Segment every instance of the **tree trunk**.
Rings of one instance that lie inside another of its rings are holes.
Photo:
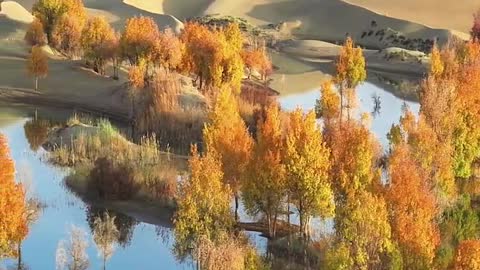
[[[103,270],[106,270],[106,258],[107,257],[103,256]]]
[[[287,225],[290,226],[290,197],[291,196],[287,195]]]
[[[38,77],[35,77],[35,91],[38,91]]]
[[[307,216],[306,218],[305,216],[305,236],[307,240],[310,239],[311,233],[310,226],[311,220],[311,216]]]
[[[287,224],[289,228],[290,226],[290,196],[287,192]],[[291,235],[289,232],[287,239],[288,250],[290,250],[290,243]]]
[[[270,237],[272,237],[273,233],[272,227],[272,223],[271,214],[267,214],[267,219],[268,235]]]
[[[238,194],[235,194],[234,198],[235,196],[235,221],[237,221],[237,223],[239,219],[238,214],[239,202],[239,198]]]
[[[273,220],[272,237],[274,238],[276,237],[277,223],[278,212],[275,212],[275,214]]]
[[[303,212],[299,210],[300,227],[300,231],[302,234],[303,236],[304,232],[304,217]]]
[[[340,92],[339,90],[340,96],[340,117],[339,121],[340,123],[340,128],[342,124],[343,112],[343,107],[344,109],[343,102],[343,85],[340,86]]]
[[[22,256],[21,243],[19,243],[17,249],[18,247],[18,263],[17,268],[18,270],[22,270],[23,269]]]

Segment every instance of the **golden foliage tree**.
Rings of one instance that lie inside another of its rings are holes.
[[[27,60],[27,73],[35,78],[35,90],[38,91],[38,79],[46,77],[48,74],[48,59],[41,47],[35,46],[33,46],[30,54]]]
[[[322,118],[324,120],[325,128],[327,129],[331,128],[334,123],[339,119],[340,115],[340,98],[337,92],[334,90],[332,81],[325,81],[321,87],[321,98],[316,101],[315,111],[318,118]]]
[[[284,155],[284,161],[286,169],[287,188],[292,202],[296,207],[299,214],[301,231],[305,236],[309,236],[309,227],[312,216],[318,216],[322,218],[332,217],[334,212],[335,206],[333,200],[333,193],[329,179],[330,161],[330,152],[322,139],[321,132],[317,125],[316,120],[315,113],[312,111],[305,115],[301,109],[297,109],[289,114],[289,126],[286,137],[286,143]]]
[[[339,211],[344,211],[343,216],[345,217],[342,221],[341,225],[336,227],[340,236],[340,243],[344,243],[348,249],[348,257],[352,262],[352,269],[378,269],[389,264],[388,256],[391,256],[394,250],[394,244],[392,238],[387,206],[384,198],[379,195],[375,195],[367,191],[359,192],[349,199],[346,206],[339,209]]]
[[[415,269],[420,266],[429,267],[435,255],[435,251],[439,244],[439,229],[435,219],[438,210],[436,200],[433,194],[425,173],[412,156],[409,146],[402,144],[395,147],[390,157],[388,170],[389,174],[389,185],[387,191],[387,198],[391,212],[393,236],[398,243],[404,259],[405,266],[411,269]]]
[[[337,125],[329,131],[326,137],[332,152],[332,179],[337,203],[343,204],[348,200],[348,196],[353,195],[357,192],[368,191],[372,191],[375,186],[379,184],[379,174],[376,167],[377,162],[379,158],[380,147],[377,141],[366,126],[356,121],[351,121],[340,127]]]
[[[54,29],[59,20],[65,15],[69,17],[75,18],[78,24],[80,29],[82,29],[87,17],[85,8],[82,0],[39,0],[34,4],[32,8],[32,12],[35,17],[39,19],[42,24],[48,39],[48,42],[52,42],[53,34]]]
[[[350,90],[350,96],[354,96],[354,89],[366,79],[365,59],[361,48],[355,46],[353,41],[349,36],[340,51],[340,54],[336,62],[336,74],[334,80],[338,87],[340,92],[340,102],[341,106],[340,117],[342,121],[343,108],[347,109],[348,116],[350,116],[350,108],[354,106],[351,103],[351,99],[345,97]]]
[[[93,62],[93,69],[103,75],[105,74],[105,65],[107,60],[113,58],[114,52],[110,50],[116,50],[116,35],[113,29],[104,17],[93,17],[88,20],[82,32],[81,43],[85,57],[89,60]]]
[[[142,59],[148,63],[149,63],[155,50],[155,46],[159,39],[160,32],[156,23],[151,17],[140,16],[131,18],[126,21],[125,28],[120,39],[120,45],[123,57],[128,59],[132,65],[138,65]]]
[[[13,257],[17,256],[18,247],[28,233],[27,218],[27,209],[25,195],[25,191],[22,185],[15,182],[15,171],[14,164],[10,156],[9,149],[5,137],[0,134],[0,258]]]
[[[81,48],[81,41],[82,25],[78,18],[65,14],[58,19],[53,29],[51,43],[54,47],[64,53],[70,57],[75,57],[79,56]]]
[[[33,15],[40,20],[41,24],[42,23],[49,42],[51,41],[53,28],[59,18],[66,12],[65,7],[62,0],[39,0],[33,5],[32,10]]]
[[[260,73],[262,80],[266,80],[268,76],[272,71],[273,67],[271,61],[266,53],[266,49],[262,47],[263,48],[259,48],[247,50],[243,50],[241,55],[244,62],[244,64],[248,71],[248,78],[250,79],[253,72],[256,71]]]
[[[182,33],[181,38],[185,45],[185,50],[182,65],[183,72],[193,73],[197,75],[200,81],[200,86],[201,90],[205,86],[221,87],[225,85],[232,88],[235,93],[239,93],[244,71],[244,66],[241,54],[243,42],[243,37],[237,25],[231,24],[222,29],[210,29],[206,26],[195,23],[187,23]]]
[[[254,248],[246,243],[241,238],[239,239],[226,235],[222,240],[215,242],[205,238],[201,239],[196,255],[200,268],[206,270],[265,270],[270,268],[266,268],[261,259]]]
[[[432,50],[431,55],[430,71],[430,75],[431,75],[435,77],[440,77],[443,73],[445,68],[442,60],[440,51],[436,45],[435,45]]]
[[[204,144],[207,152],[214,152],[218,154],[221,161],[225,181],[231,188],[235,197],[235,216],[238,220],[239,193],[251,155],[253,145],[253,141],[243,120],[240,115],[237,101],[230,89],[225,88],[220,91],[213,107],[209,113],[209,119],[203,131]]]
[[[268,227],[269,236],[275,237],[277,225],[277,218],[282,210],[286,195],[285,170],[282,160],[282,152],[283,143],[282,124],[280,118],[280,110],[274,102],[267,108],[265,119],[261,119],[258,124],[257,137],[257,142],[254,146],[253,153],[253,157],[247,169],[248,173],[242,188],[242,195],[246,209],[249,214],[254,215],[261,213],[265,215]]]
[[[83,0],[63,0],[63,4],[65,7],[65,13],[69,16],[75,17],[78,21],[80,25],[80,28],[84,29],[83,28],[86,22],[88,17],[83,2]]]
[[[454,269],[457,270],[480,270],[480,240],[467,240],[460,243],[457,249],[457,253],[456,253]]]
[[[438,204],[442,208],[450,203],[454,199],[456,194],[455,177],[453,167],[452,150],[452,146],[440,141],[432,128],[421,114],[418,121],[411,111],[406,110],[400,120],[400,124],[397,128],[400,133],[400,138],[397,138],[397,144],[408,143],[412,154],[416,161],[427,174],[429,182],[433,186],[433,190],[436,196]]]
[[[43,26],[41,22],[38,18],[34,18],[34,19],[30,25],[25,35],[25,41],[26,41],[28,45],[33,46],[43,46],[47,44],[47,41]]]
[[[229,232],[233,225],[233,221],[230,208],[231,190],[228,185],[224,185],[222,167],[220,162],[214,151],[211,151],[202,157],[198,153],[194,146],[189,163],[191,174],[181,185],[178,201],[178,210],[176,214],[174,223],[175,227],[176,249],[181,254],[192,250],[196,250],[201,238],[205,238],[211,241],[219,240],[223,233]]]
[[[159,38],[155,45],[153,53],[153,61],[155,65],[163,67],[167,71],[175,69],[180,65],[182,60],[183,46],[184,46],[180,39],[176,36],[172,29],[168,28],[161,32],[160,33]]]

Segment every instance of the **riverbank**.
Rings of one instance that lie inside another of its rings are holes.
[[[291,40],[280,43],[270,52],[275,69],[270,86],[279,92],[281,96],[295,95],[319,89],[323,81],[330,80],[335,72],[334,62],[339,53],[340,46],[331,43],[314,40]],[[368,75],[367,81],[391,93],[397,97],[410,101],[418,102],[418,85],[424,77],[429,65],[429,57],[423,53],[396,48],[390,48],[381,51],[373,50],[364,50]]]

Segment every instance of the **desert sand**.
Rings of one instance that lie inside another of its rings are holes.
[[[387,1],[383,0],[347,0],[347,2],[369,9],[380,14],[391,17],[398,18],[423,24],[436,28],[440,28],[451,29],[467,33],[470,31],[472,24],[472,18],[474,11],[480,8],[480,1],[476,0],[458,0],[454,1],[430,0],[391,0]]]
[[[332,61],[338,53],[338,47],[334,44],[318,40],[337,42],[343,40],[347,34],[351,35],[363,46],[385,48],[389,45],[373,37],[360,37],[371,28],[374,20],[376,29],[393,29],[408,38],[438,38],[443,42],[453,35],[459,35],[465,38],[476,0],[461,0],[435,5],[434,0],[394,0],[390,1],[368,0],[352,0],[348,3],[340,0],[197,0],[85,0],[84,3],[90,16],[105,16],[120,31],[123,27],[125,19],[137,15],[144,15],[153,17],[161,28],[170,27],[179,32],[187,18],[209,14],[231,15],[244,18],[253,24],[261,26],[272,23],[291,22],[293,37],[297,40],[280,44],[280,50],[272,52],[272,59],[277,68],[273,78],[272,87],[284,94],[308,90],[315,88],[332,73]],[[28,50],[23,41],[25,30],[32,19],[31,8],[34,0],[2,1],[0,15],[0,80],[1,96],[8,100],[29,101],[40,95],[44,103],[48,97],[57,102],[62,100],[76,104],[85,104],[105,110],[125,113],[125,98],[119,94],[124,86],[125,80],[115,81],[109,78],[100,76],[82,67],[83,62],[50,58],[50,76],[40,81],[40,93],[32,93],[33,79],[29,78],[25,71],[25,60]],[[403,75],[423,75],[425,66],[423,62],[415,64],[410,61],[385,60],[383,53],[365,50],[369,69],[399,73],[415,73]],[[446,11],[454,10],[456,16],[447,16]],[[422,12],[411,12],[412,6]],[[427,6],[434,7],[427,10]]]

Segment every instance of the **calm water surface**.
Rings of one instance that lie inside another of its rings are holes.
[[[69,231],[72,225],[82,228],[88,233],[89,243],[88,253],[91,265],[90,269],[102,269],[102,260],[98,255],[91,236],[91,232],[87,220],[87,206],[79,199],[69,192],[63,185],[63,178],[67,175],[68,171],[54,167],[43,160],[46,153],[42,149],[37,152],[32,151],[25,136],[24,125],[29,118],[25,113],[5,113],[0,107],[0,133],[4,134],[8,139],[12,157],[14,159],[17,171],[17,178],[21,178],[28,182],[35,194],[45,206],[38,221],[31,226],[29,234],[22,247],[23,262],[32,270],[46,270],[55,269],[55,256],[58,242],[63,239],[67,239]],[[153,225],[142,223],[138,223],[133,229],[132,240],[123,247],[118,247],[115,253],[107,265],[107,269],[125,270],[140,269],[193,269],[190,263],[181,264],[176,261],[171,251],[172,245],[171,228],[159,228]],[[12,261],[0,262],[0,266],[12,267],[16,263]],[[167,237],[161,237],[156,231],[163,231],[162,235]]]
[[[358,87],[356,92],[359,102],[357,112],[362,113],[372,113],[375,105],[372,96],[379,96],[381,107],[377,114],[372,114],[371,120],[371,129],[372,131],[380,141],[384,147],[389,145],[386,136],[392,125],[398,123],[405,103],[413,113],[418,114],[419,108],[419,103],[405,101],[397,97],[372,83],[366,82]],[[320,96],[320,91],[317,89],[303,93],[283,96],[280,99],[281,107],[287,110],[292,110],[298,107],[308,110],[314,109],[316,101]]]

